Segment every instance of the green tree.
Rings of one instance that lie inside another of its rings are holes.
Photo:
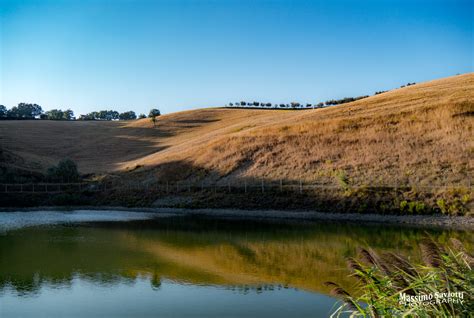
[[[51,109],[53,110],[46,111],[45,114],[47,119],[52,120],[62,120],[64,114],[62,110],[58,109]]]
[[[98,112],[97,113],[97,119],[104,120],[108,119],[107,118],[107,110],[102,110]]]
[[[69,159],[64,159],[59,162],[57,166],[50,167],[47,172],[48,177],[53,181],[70,182],[74,182],[78,181],[80,175],[79,174],[77,166],[75,162]]]
[[[4,105],[0,105],[0,118],[5,118],[7,115],[7,109]]]
[[[148,117],[150,118],[155,117],[157,117],[161,115],[160,110],[155,108],[154,108],[150,110],[149,113]]]
[[[137,118],[137,117],[134,111],[128,111],[119,114],[119,119],[122,120],[133,120]]]
[[[74,112],[70,109],[66,109],[68,110],[63,111],[63,116],[62,116],[63,118],[61,119],[68,120],[73,120],[74,118]]]
[[[109,111],[107,120],[118,120],[119,118],[119,113],[118,111],[110,110]]]
[[[19,103],[19,104],[8,111],[7,116],[13,118],[30,119],[34,118],[38,116],[43,112],[41,106],[40,106],[36,104],[23,103]]]
[[[153,127],[156,127],[157,119],[157,117],[161,115],[159,109],[151,109],[148,116],[152,122],[153,123]]]

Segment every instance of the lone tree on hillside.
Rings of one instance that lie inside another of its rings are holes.
[[[159,109],[151,109],[148,116],[152,122],[153,123],[153,127],[156,127],[157,118],[155,118],[161,115]]]
[[[148,116],[150,118],[160,116],[161,114],[159,109],[154,109],[156,108],[152,109],[151,109]]]
[[[153,127],[156,127],[156,123],[157,121],[156,116],[154,116],[150,118],[151,122],[153,123]]]

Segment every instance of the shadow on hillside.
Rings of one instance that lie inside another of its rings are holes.
[[[0,206],[32,206],[55,205],[67,206],[84,205],[141,207],[220,208],[247,209],[308,210],[326,212],[347,212],[396,214],[405,213],[428,214],[440,211],[436,204],[440,199],[461,202],[462,191],[457,194],[450,194],[449,189],[442,190],[433,188],[424,189],[418,188],[414,192],[412,187],[406,186],[395,187],[381,186],[353,186],[330,179],[320,184],[306,184],[295,178],[276,179],[263,177],[244,176],[245,170],[239,167],[231,173],[223,174],[216,170],[210,170],[186,160],[176,160],[151,166],[138,166],[106,176],[101,182],[103,184],[98,191],[82,191],[50,195],[46,193],[28,194],[9,194],[0,198]],[[465,206],[460,206],[456,213],[464,214]],[[408,207],[403,209],[402,203]]]
[[[50,121],[20,122],[10,121],[5,125],[0,125],[0,149],[19,157],[14,163],[15,167],[27,170],[44,171],[52,165],[65,158],[69,158],[76,162],[81,173],[99,173],[115,170],[126,161],[132,161],[163,150],[169,147],[162,144],[163,140],[174,136],[183,132],[187,128],[184,124],[179,130],[172,126],[166,125],[153,127],[150,121],[150,127],[138,127],[128,126],[128,122],[54,122]],[[36,166],[35,170],[31,167],[33,162]],[[3,162],[7,165],[13,165],[13,163]]]
[[[13,167],[27,171],[45,172],[52,165],[65,158],[69,158],[76,162],[80,172],[85,174],[111,172],[123,167],[124,163],[136,160],[163,150],[169,147],[162,144],[164,140],[220,120],[211,114],[206,118],[159,119],[155,128],[151,121],[136,124],[129,121],[76,121],[72,122],[60,121],[1,121],[0,126],[0,149],[19,157],[14,163],[0,159],[7,168]],[[9,177],[10,182],[23,182],[14,178],[14,173],[13,179]]]
[[[440,200],[460,202],[463,192],[451,192],[450,188],[440,189],[435,187],[417,188],[415,192],[412,186],[352,185],[338,181],[337,177],[307,183],[296,178],[286,178],[280,179],[261,177],[244,176],[242,169],[235,169],[233,173],[225,174],[196,165],[186,160],[178,160],[152,166],[141,167],[133,171],[117,173],[113,179],[107,179],[109,192],[94,198],[93,203],[98,205],[119,206],[147,206],[193,208],[221,208],[271,210],[308,210],[324,212],[346,212],[393,214],[424,214],[441,213],[437,204]],[[464,214],[467,206],[463,204],[454,214]],[[404,209],[402,203],[409,207]]]
[[[197,166],[187,160],[178,160],[152,166],[143,167],[129,172],[121,172],[105,182],[111,182],[109,186],[110,192],[101,196],[96,204],[103,205],[180,207],[191,208],[223,208],[246,209],[311,210],[338,212],[352,211],[363,205],[364,209],[375,211],[384,198],[374,197],[370,203],[370,195],[351,197],[344,195],[344,189],[335,186],[324,189],[301,189],[300,180],[288,178],[275,180],[275,179],[224,174]]]
[[[124,161],[132,161],[161,151],[169,147],[167,146],[159,146],[160,138],[169,138],[186,132],[187,129],[192,129],[207,124],[220,121],[220,119],[184,119],[180,120],[176,120],[160,122],[154,128],[150,122],[150,127],[130,127],[125,124],[121,124],[119,128],[125,133],[119,134],[113,137],[120,139],[123,143],[123,147],[134,153],[128,156],[120,158],[120,162],[111,163],[114,168],[118,168]],[[147,138],[158,138],[158,140],[143,140]]]

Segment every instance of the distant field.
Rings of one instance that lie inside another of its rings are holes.
[[[148,119],[126,122],[0,121],[0,146],[17,158],[2,164],[39,171],[43,171],[63,158],[70,158],[77,162],[81,173],[103,173],[127,171],[143,165],[129,176],[140,178],[168,179],[231,180],[242,178],[264,178],[270,180],[284,180],[302,179],[307,181],[332,182],[337,176],[352,184],[366,184],[371,181],[389,184],[444,184],[465,182],[474,175],[474,131],[474,74],[471,73],[414,85],[346,104],[322,109],[299,111],[212,108],[175,113],[159,117],[156,129]]]
[[[0,142],[3,149],[20,156],[23,160],[12,164],[36,170],[43,171],[63,158],[70,158],[77,162],[82,173],[99,173],[117,171],[143,163],[150,164],[156,154],[160,156],[178,154],[184,149],[199,146],[206,142],[227,134],[259,125],[266,124],[287,118],[291,111],[274,111],[219,109],[201,109],[203,110],[187,111],[161,116],[155,129],[149,119],[133,121],[57,121],[33,120],[16,121],[12,120],[0,121]]]

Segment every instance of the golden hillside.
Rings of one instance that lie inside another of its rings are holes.
[[[140,166],[134,173],[148,178],[161,179],[166,178],[228,180],[236,178],[260,177],[271,180],[303,179],[309,181],[330,182],[336,173],[342,173],[354,184],[378,182],[390,185],[412,183],[440,184],[465,182],[473,176],[474,140],[473,136],[474,90],[474,72],[406,87],[350,103],[321,109],[300,111],[225,109],[214,108],[174,113],[160,117],[156,129],[148,119],[128,122],[0,121],[0,146],[10,154],[9,165],[41,171],[67,157],[77,161],[81,173],[100,173],[124,171]]]

